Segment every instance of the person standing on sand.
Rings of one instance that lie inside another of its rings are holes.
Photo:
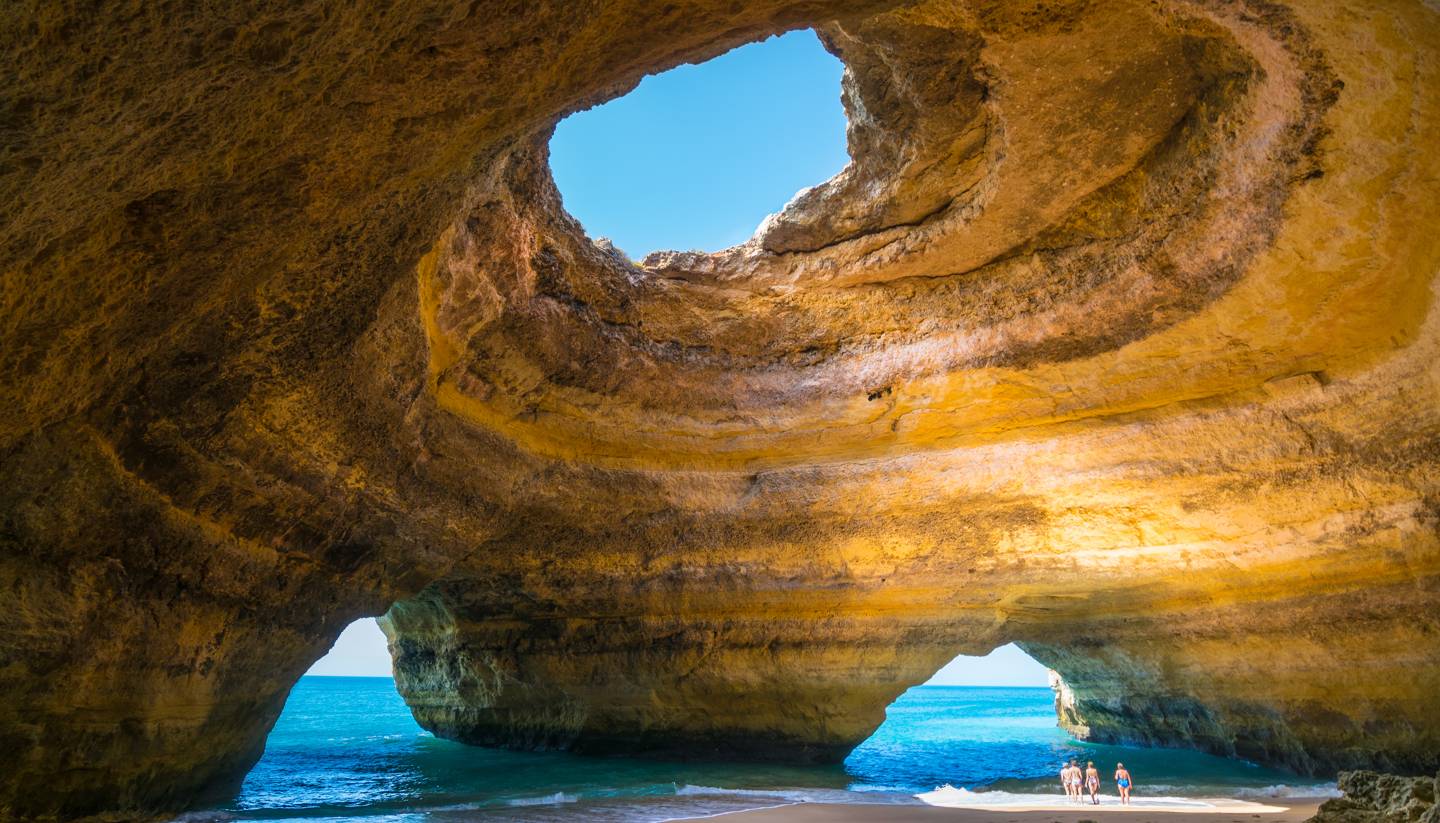
[[[1071,771],[1074,766],[1073,762],[1062,765],[1060,773],[1060,779],[1067,798],[1073,798],[1072,790]]]
[[[1093,805],[1099,805],[1098,794],[1100,779],[1099,773],[1093,761],[1087,761],[1087,766],[1085,772],[1085,785],[1088,791]]]
[[[1116,770],[1114,775],[1123,805],[1129,805],[1132,782],[1131,776],[1122,763],[1117,763]]]

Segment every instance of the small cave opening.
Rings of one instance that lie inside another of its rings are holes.
[[[1028,780],[1048,777],[1056,761],[1072,749],[1070,738],[1057,727],[1050,671],[1012,642],[981,656],[957,655],[923,684],[908,689],[887,708],[885,722],[845,760],[845,768],[860,789],[874,790],[899,784],[912,788],[933,788],[947,784],[972,788],[1010,779]]]
[[[713,252],[746,242],[768,215],[778,212],[796,193],[830,179],[847,165],[846,118],[839,94],[844,65],[824,48],[813,30],[798,30],[736,48],[711,60],[648,76],[630,93],[571,116],[559,123],[550,143],[550,167],[566,209],[596,241],[603,238],[634,259],[659,250]]]
[[[1062,673],[1050,669],[1013,642],[982,656],[959,655],[938,670],[929,680],[902,693],[886,710],[886,721],[844,761],[851,791],[893,791],[899,786],[928,804],[963,806],[975,803],[974,792],[984,792],[987,803],[997,808],[1043,806],[1065,797],[1059,774],[1072,760],[1083,770],[1092,764],[1099,773],[1099,797],[1102,806],[1120,803],[1114,778],[1122,764],[1135,781],[1134,797],[1157,808],[1184,804],[1194,797],[1264,798],[1319,795],[1333,790],[1333,786],[1239,759],[1218,756],[1191,749],[1167,748],[1137,743],[1104,743],[1077,739],[1057,723],[1058,698],[1067,688]]]
[[[375,618],[361,618],[345,628],[328,651],[293,685],[280,716],[267,737],[264,754],[250,771],[229,809],[243,819],[251,813],[263,816],[282,810],[368,806],[383,797],[399,798],[425,784],[426,751],[438,743],[444,748],[456,745],[436,740],[419,726],[396,689],[386,638]]]

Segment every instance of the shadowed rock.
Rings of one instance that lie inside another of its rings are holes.
[[[1437,788],[1440,784],[1440,776],[1406,777],[1365,771],[1341,772],[1337,783],[1344,796],[1326,801],[1311,819],[1312,823],[1388,823],[1406,821],[1413,823],[1433,823],[1440,818],[1440,806],[1436,806]]]

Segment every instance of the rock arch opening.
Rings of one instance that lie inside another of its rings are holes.
[[[444,758],[448,752],[435,750],[435,738],[417,724],[396,689],[385,639],[374,618],[362,618],[345,627],[332,646],[290,689],[283,708],[266,738],[264,751],[224,807],[241,819],[287,812],[314,814],[323,809],[341,813],[346,809],[420,800],[433,785],[426,776],[437,756]]]
[[[1314,796],[1331,790],[1332,783],[1237,757],[1163,744],[1187,746],[1184,741],[1092,739],[1075,726],[1074,696],[1059,674],[1012,642],[983,655],[958,655],[928,680],[905,691],[887,707],[885,722],[850,754],[844,764],[852,789],[864,791],[901,787],[922,794],[947,785],[954,789],[985,790],[996,805],[1050,802],[1060,792],[1056,773],[1065,762],[1094,763],[1102,775],[1102,796],[1114,798],[1112,773],[1119,762],[1147,783],[1144,794],[1153,802],[1168,802],[1172,797],[1231,796],[1251,797]],[[941,789],[934,801],[945,805],[947,790]],[[1086,654],[1083,650],[1065,662],[1072,665]],[[1110,700],[1123,703],[1126,696],[1112,693]]]
[[[638,258],[663,250],[719,250],[746,242],[766,216],[778,212],[798,191],[830,179],[847,164],[845,115],[840,102],[842,63],[825,49],[814,31],[799,30],[743,46],[702,63],[684,65],[646,78],[631,92],[560,121],[549,144],[551,170],[568,213],[580,221],[589,235]]]
[[[845,768],[860,788],[901,785],[924,792],[946,783],[971,788],[1002,782],[1028,781],[1050,776],[1057,758],[1068,756],[1077,748],[1056,722],[1050,671],[1011,642],[982,655],[957,655],[922,683],[907,689],[886,708],[885,721],[845,759]]]

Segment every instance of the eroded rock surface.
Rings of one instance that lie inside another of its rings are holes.
[[[1082,0],[1053,2],[683,2],[672,4],[375,4],[73,9],[38,3],[14,8],[0,26],[10,76],[0,86],[0,577],[9,596],[0,651],[0,812],[17,817],[157,814],[223,795],[245,774],[294,681],[352,618],[385,612],[401,689],[421,723],[446,736],[489,745],[817,760],[838,759],[881,721],[885,704],[954,655],[1016,641],[1063,676],[1073,699],[1063,720],[1092,738],[1193,746],[1320,774],[1355,766],[1433,772],[1440,754],[1440,321],[1432,310],[1440,264],[1440,15],[1427,2],[1309,3]],[[659,253],[637,265],[593,244],[560,203],[545,161],[549,132],[564,114],[623,93],[644,75],[804,25],[845,61],[852,164],[768,220],[749,243],[711,255]]]
[[[1337,784],[1345,796],[1329,800],[1322,804],[1310,823],[1433,823],[1440,820],[1440,806],[1436,805],[1437,791],[1440,787],[1440,775],[1434,776],[1409,777],[1365,771],[1341,772]]]

